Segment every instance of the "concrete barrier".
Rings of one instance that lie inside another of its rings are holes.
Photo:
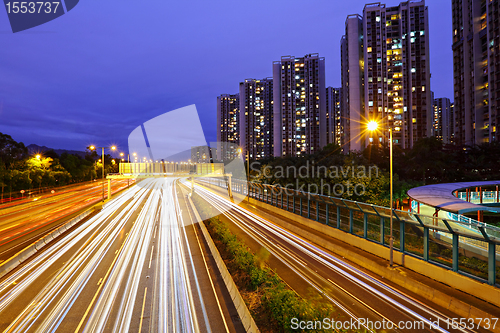
[[[196,209],[190,197],[188,197],[188,200],[196,218],[199,223],[202,233],[214,259],[231,298],[234,304],[241,321],[246,331],[251,333],[260,332],[243,299],[223,260],[210,235]]]
[[[7,260],[0,265],[0,278],[1,278],[10,272],[37,252],[44,248],[44,247],[63,233],[88,216],[96,210],[93,206],[72,219],[63,225],[59,227],[30,245],[17,253],[12,257]]]
[[[273,220],[273,222],[302,237],[336,254],[346,258],[350,261],[375,273],[394,283],[423,297],[451,311],[464,318],[494,318],[494,316],[463,301],[446,294],[405,275],[396,269],[389,269],[386,265],[382,265],[344,247],[329,242],[324,238],[295,225],[282,220]],[[441,267],[429,263],[409,255],[404,256],[398,252],[394,252],[394,261],[406,268],[474,296],[500,308],[500,288],[489,285]],[[389,249],[382,245],[362,239],[343,231],[300,216],[293,213],[250,198],[250,204],[282,216],[313,230],[339,240],[350,245],[385,259],[389,258]],[[494,330],[500,332],[500,326]],[[245,203],[239,203],[244,207]]]

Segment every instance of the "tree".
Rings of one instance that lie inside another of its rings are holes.
[[[434,137],[429,138],[424,138],[420,139],[415,143],[413,148],[410,152],[410,156],[409,160],[413,168],[413,170],[417,175],[421,175],[424,185],[429,181],[434,182],[441,180],[442,172],[446,165],[445,160],[445,155],[443,152],[443,146],[442,141]]]
[[[63,153],[60,158],[60,162],[62,167],[69,172],[74,182],[79,182],[89,180],[96,178],[96,171],[94,167],[93,161],[89,161],[87,158],[83,159],[79,156],[65,153]]]
[[[0,158],[5,164],[8,169],[14,160],[20,160],[26,157],[28,153],[27,149],[23,143],[19,143],[13,140],[11,136],[1,133],[0,134]]]
[[[7,180],[9,176],[9,174],[6,168],[4,163],[0,157],[0,179],[1,197],[0,202],[3,201],[4,193],[4,191],[7,186]]]

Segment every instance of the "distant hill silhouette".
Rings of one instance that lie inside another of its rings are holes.
[[[81,157],[84,158],[86,153],[82,151],[69,150],[61,149],[57,149],[49,148],[45,146],[40,146],[35,144],[31,144],[27,146],[28,152],[28,154],[32,155],[38,153],[42,153],[42,154],[47,151],[53,150],[59,156],[64,153],[76,155]]]

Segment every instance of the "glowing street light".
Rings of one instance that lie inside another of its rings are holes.
[[[379,124],[375,121],[371,120],[373,121],[371,121],[367,124],[368,130],[372,132],[376,130],[379,126]]]

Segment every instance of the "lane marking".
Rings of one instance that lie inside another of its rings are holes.
[[[102,283],[99,287],[92,299],[79,324],[77,327],[74,332],[78,332],[82,326],[88,314],[101,290],[104,285],[104,283]],[[111,272],[119,256],[119,254],[115,256],[115,257],[104,277],[103,280],[106,280],[109,275]],[[123,242],[119,250],[118,250],[120,253],[123,248],[125,242]],[[125,237],[128,238],[128,235]]]
[[[154,244],[152,247],[150,259],[149,263],[149,267],[148,267],[150,270],[151,266],[152,259],[154,248]]]
[[[352,298],[376,314],[380,316],[386,320],[386,321],[391,322],[394,326],[395,327],[399,329],[398,325],[397,325],[391,320],[370,306],[366,303],[362,301],[357,297],[339,285],[335,282],[328,278],[327,279],[327,280],[339,289]]]
[[[139,330],[138,333],[141,333],[142,329],[143,318],[145,306],[145,304],[147,293],[147,286],[145,289],[143,301],[141,314],[139,326]]]
[[[200,251],[201,252],[204,263],[205,268],[207,272],[214,295],[226,330],[226,332],[230,332],[229,328],[228,328],[224,313],[223,312],[214,284],[205,258],[205,254],[201,246],[200,240],[198,236],[198,232],[195,227],[195,223],[197,223],[198,222],[194,220],[192,215],[190,209],[187,209],[187,210],[192,222],[196,222],[191,224],[195,233]],[[183,196],[184,201],[186,206],[188,206],[185,197]],[[202,223],[204,222],[200,222],[198,223]]]

